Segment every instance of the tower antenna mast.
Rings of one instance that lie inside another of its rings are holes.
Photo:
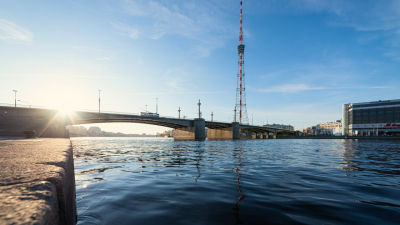
[[[235,109],[236,107],[237,118],[239,118],[239,123],[242,124],[248,124],[248,119],[246,103],[245,84],[244,60],[244,52],[245,46],[243,43],[242,17],[242,0],[240,3],[240,25],[239,40],[239,44],[237,48],[238,50],[238,68],[237,79],[236,98],[236,102]]]

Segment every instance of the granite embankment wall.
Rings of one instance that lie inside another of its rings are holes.
[[[77,220],[76,210],[75,179],[74,171],[73,152],[70,140],[65,138],[39,139],[0,139],[0,224],[56,224],[65,225],[76,224]]]
[[[277,136],[277,139],[362,139],[368,139],[387,140],[399,140],[400,138],[400,136]]]

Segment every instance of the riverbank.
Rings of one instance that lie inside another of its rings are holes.
[[[64,138],[50,138],[28,139],[1,137],[0,142],[0,224],[76,224],[75,178],[74,170],[73,153],[70,139]]]
[[[400,136],[277,136],[277,139],[370,139],[389,140],[400,140]]]

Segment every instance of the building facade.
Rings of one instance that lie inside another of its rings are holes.
[[[400,99],[398,100],[389,100],[369,102],[357,103],[344,104],[342,109],[343,113],[342,126],[342,131],[344,135],[357,136],[400,136]]]

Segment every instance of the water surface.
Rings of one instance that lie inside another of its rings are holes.
[[[364,140],[268,140],[177,142],[166,138],[71,138],[74,150],[78,215],[78,224],[400,224],[400,141]]]

